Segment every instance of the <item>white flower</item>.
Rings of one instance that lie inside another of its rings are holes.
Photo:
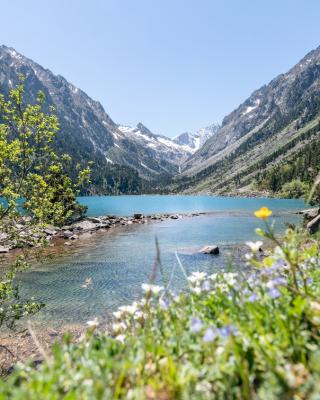
[[[225,282],[231,286],[235,285],[237,283],[237,279],[236,279],[238,275],[236,274],[238,273],[234,273],[228,272],[230,273],[225,273],[224,272],[223,277],[225,281]]]
[[[135,302],[131,304],[133,305],[128,305],[119,307],[119,310],[123,312],[125,314],[134,315],[135,313],[138,309],[138,303]]]
[[[142,290],[148,294],[151,294],[158,295],[164,288],[161,286],[149,284],[144,283],[143,285],[142,283]]]
[[[117,311],[113,312],[113,314],[116,319],[120,319],[122,318],[124,314],[123,311]]]
[[[216,285],[216,288],[220,289],[220,291],[225,292],[229,291],[229,287],[225,284],[224,283],[220,283]]]
[[[144,319],[145,315],[143,312],[138,310],[138,311],[135,312],[134,317],[135,320],[139,320],[140,321]]]
[[[257,241],[255,242],[250,241],[246,242],[246,245],[250,248],[253,253],[257,253],[260,249],[262,247],[263,243],[262,241]]]
[[[202,282],[204,280],[205,280],[207,274],[204,272],[194,271],[196,272],[192,272],[191,276],[188,277],[188,279],[191,283],[195,283]]]
[[[217,279],[219,275],[218,273],[214,273],[210,275],[209,278],[210,279],[213,281],[217,280]]]
[[[247,261],[250,261],[253,257],[252,253],[246,253],[245,256],[244,256]]]
[[[112,328],[113,332],[117,334],[118,333],[122,332],[123,331],[127,329],[125,328],[127,328],[125,323],[121,322],[120,323],[116,323],[112,324]]]
[[[94,318],[94,320],[87,321],[87,325],[91,328],[95,328],[99,326],[99,323],[98,318]]]
[[[126,336],[123,334],[119,334],[121,335],[117,335],[115,338],[116,340],[122,343],[124,343],[125,339]]]
[[[198,295],[201,294],[202,290],[201,287],[197,286],[192,288],[191,287],[191,291],[196,294]]]
[[[220,346],[218,347],[217,348],[215,352],[216,356],[220,356],[224,351],[224,347]]]

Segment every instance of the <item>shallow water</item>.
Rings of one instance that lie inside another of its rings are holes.
[[[118,197],[99,197],[81,198],[81,203],[89,205],[88,214],[97,216],[107,214],[130,215],[137,211],[146,214],[170,212],[211,212],[210,214],[176,220],[168,220],[140,225],[132,225],[90,235],[74,243],[72,247],[57,248],[59,253],[54,258],[34,267],[21,275],[23,295],[34,294],[46,304],[46,308],[37,315],[37,320],[51,325],[83,322],[96,316],[107,318],[114,309],[139,297],[141,293],[141,283],[147,282],[155,257],[155,237],[158,238],[163,268],[167,277],[174,271],[173,289],[184,287],[185,283],[174,253],[177,251],[185,269],[189,272],[193,270],[201,270],[209,272],[220,270],[228,265],[232,257],[238,257],[235,249],[248,240],[257,239],[254,230],[257,226],[262,226],[262,222],[253,217],[252,212],[263,205],[267,205],[273,212],[277,233],[283,231],[286,222],[298,223],[300,217],[293,213],[304,206],[303,202],[295,200],[218,198],[206,196],[120,196]],[[199,255],[198,250],[206,244],[218,244],[222,253],[218,256]],[[92,278],[93,284],[86,289],[81,287],[87,278]],[[232,268],[240,268],[242,264],[238,262]]]

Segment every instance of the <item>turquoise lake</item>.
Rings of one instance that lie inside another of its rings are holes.
[[[127,216],[139,211],[144,214],[206,212],[210,214],[138,225],[130,225],[95,234],[77,241],[71,247],[61,246],[53,258],[35,266],[21,275],[23,295],[36,294],[36,298],[42,300],[47,306],[37,315],[36,320],[51,324],[81,323],[96,316],[106,320],[119,305],[126,304],[140,297],[142,283],[147,282],[155,257],[155,236],[159,242],[164,273],[168,275],[174,270],[173,289],[177,290],[185,285],[182,274],[178,267],[175,252],[177,252],[186,271],[200,270],[211,272],[226,268],[233,258],[233,269],[242,268],[237,248],[243,247],[245,241],[257,239],[254,231],[257,226],[263,226],[263,222],[253,217],[253,212],[262,206],[267,206],[273,210],[272,220],[275,220],[276,232],[281,233],[285,228],[285,223],[300,223],[300,217],[294,213],[305,206],[304,201],[296,200],[228,198],[206,196],[99,196],[78,198],[81,203],[88,205],[88,216],[111,215]],[[210,256],[197,253],[206,244],[218,244],[222,253],[218,256]],[[93,285],[86,289],[81,286],[87,278],[92,278]]]

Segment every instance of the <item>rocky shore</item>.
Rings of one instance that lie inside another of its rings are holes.
[[[98,231],[105,231],[119,227],[137,224],[146,224],[152,222],[170,220],[176,220],[191,217],[196,217],[207,213],[200,213],[164,214],[144,215],[140,213],[136,213],[132,216],[124,217],[109,215],[97,217],[87,217],[72,224],[60,227],[52,226],[48,226],[42,227],[38,226],[30,228],[28,218],[22,218],[19,222],[14,225],[14,230],[16,234],[14,239],[5,232],[0,232],[0,253],[3,254],[15,249],[23,247],[41,246],[44,242],[54,245],[54,239],[65,240],[64,244],[68,246],[72,245],[72,242],[80,238],[84,234],[92,234]]]

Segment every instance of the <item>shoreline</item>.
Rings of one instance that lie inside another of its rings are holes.
[[[250,214],[250,211],[238,210],[225,210],[221,211],[192,212],[182,213],[164,213],[148,214],[136,213],[131,216],[105,215],[96,217],[92,216],[85,217],[69,225],[58,227],[51,225],[47,225],[44,227],[37,227],[30,235],[35,244],[38,239],[45,240],[45,244],[39,243],[35,245],[31,242],[26,241],[24,247],[19,247],[13,242],[2,240],[0,243],[0,256],[5,258],[8,254],[13,255],[20,252],[25,248],[41,249],[46,249],[54,247],[69,246],[81,239],[97,233],[110,232],[117,230],[123,227],[153,223],[169,220],[179,220],[187,218],[193,218],[202,216],[219,215],[226,214],[232,216],[237,216],[240,214]],[[27,223],[23,223],[24,216],[20,222],[15,224],[21,228],[21,238],[24,238],[25,232],[28,228]],[[304,215],[310,211],[310,209],[297,211],[289,210],[280,213]],[[0,231],[0,239],[4,237],[4,233]]]
[[[131,225],[144,224],[159,222],[167,220],[176,220],[186,218],[199,217],[197,216],[212,214],[208,212],[194,212],[190,213],[165,213],[149,214],[145,215],[141,213],[136,213],[132,216],[124,216],[108,215],[96,217],[85,217],[69,225],[58,227],[51,225],[44,227],[37,227],[35,232],[30,233],[31,239],[44,239],[47,243],[43,245],[40,244],[35,246],[30,242],[26,242],[24,247],[19,247],[13,242],[6,238],[4,233],[0,231],[0,235],[3,239],[0,245],[0,255],[5,257],[8,253],[12,254],[20,251],[24,248],[41,248],[54,247],[56,244],[61,245],[61,241],[66,246],[71,246],[73,242],[79,240],[84,236],[89,234],[91,235],[98,232],[106,232],[123,227]],[[21,230],[21,238],[24,238],[25,232],[28,228],[26,223],[15,223]]]

